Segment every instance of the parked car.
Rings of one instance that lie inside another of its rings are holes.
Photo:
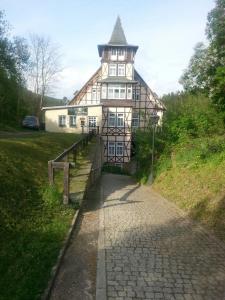
[[[38,130],[40,129],[40,125],[38,117],[34,116],[25,116],[25,117],[22,122],[22,126],[25,128],[35,129]]]

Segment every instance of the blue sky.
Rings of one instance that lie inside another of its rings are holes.
[[[60,50],[63,55],[62,63],[64,68],[60,79],[54,92],[54,96],[60,97],[67,96],[70,100],[74,91],[80,88],[96,70],[100,64],[97,49],[97,44],[108,42],[118,13],[121,18],[124,30],[128,43],[139,45],[135,63],[136,68],[145,80],[156,93],[160,95],[181,89],[178,81],[184,69],[188,64],[190,57],[193,53],[193,48],[198,41],[205,41],[205,29],[207,18],[207,14],[214,6],[214,0],[91,0],[11,0],[0,0],[0,9],[5,10],[6,18],[12,26],[12,33],[27,38],[31,32],[49,36],[56,43],[60,45]]]

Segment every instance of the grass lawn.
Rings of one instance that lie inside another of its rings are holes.
[[[25,137],[5,138],[0,139],[0,182],[1,186],[0,193],[0,255],[1,259],[0,264],[0,300],[10,300],[19,299],[24,300],[39,299],[48,281],[51,269],[56,260],[61,245],[71,221],[74,211],[74,207],[65,207],[61,204],[62,200],[61,196],[58,191],[54,190],[49,192],[47,176],[47,161],[54,158],[73,143],[81,137],[73,134],[40,133],[36,133]]]
[[[219,238],[225,241],[225,142],[224,135],[216,135],[208,137],[192,139],[189,142],[181,143],[173,147],[172,153],[161,156],[157,163],[156,178],[153,187],[160,192],[166,197],[177,204],[181,208],[185,210],[192,218],[199,221],[214,232]]]

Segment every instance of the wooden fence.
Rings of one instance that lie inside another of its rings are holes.
[[[54,185],[54,170],[57,169],[63,169],[64,174],[63,179],[63,203],[68,205],[69,201],[69,196],[70,190],[69,186],[70,176],[70,169],[71,167],[75,167],[78,153],[87,147],[88,143],[96,133],[95,131],[91,131],[81,139],[66,150],[53,160],[48,161],[48,176],[50,185]],[[69,155],[72,154],[73,156],[73,162],[69,162]]]

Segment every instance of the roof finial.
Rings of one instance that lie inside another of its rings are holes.
[[[126,37],[125,36],[122,26],[120,16],[118,15],[113,31],[110,39],[109,44],[116,45],[127,45]]]

